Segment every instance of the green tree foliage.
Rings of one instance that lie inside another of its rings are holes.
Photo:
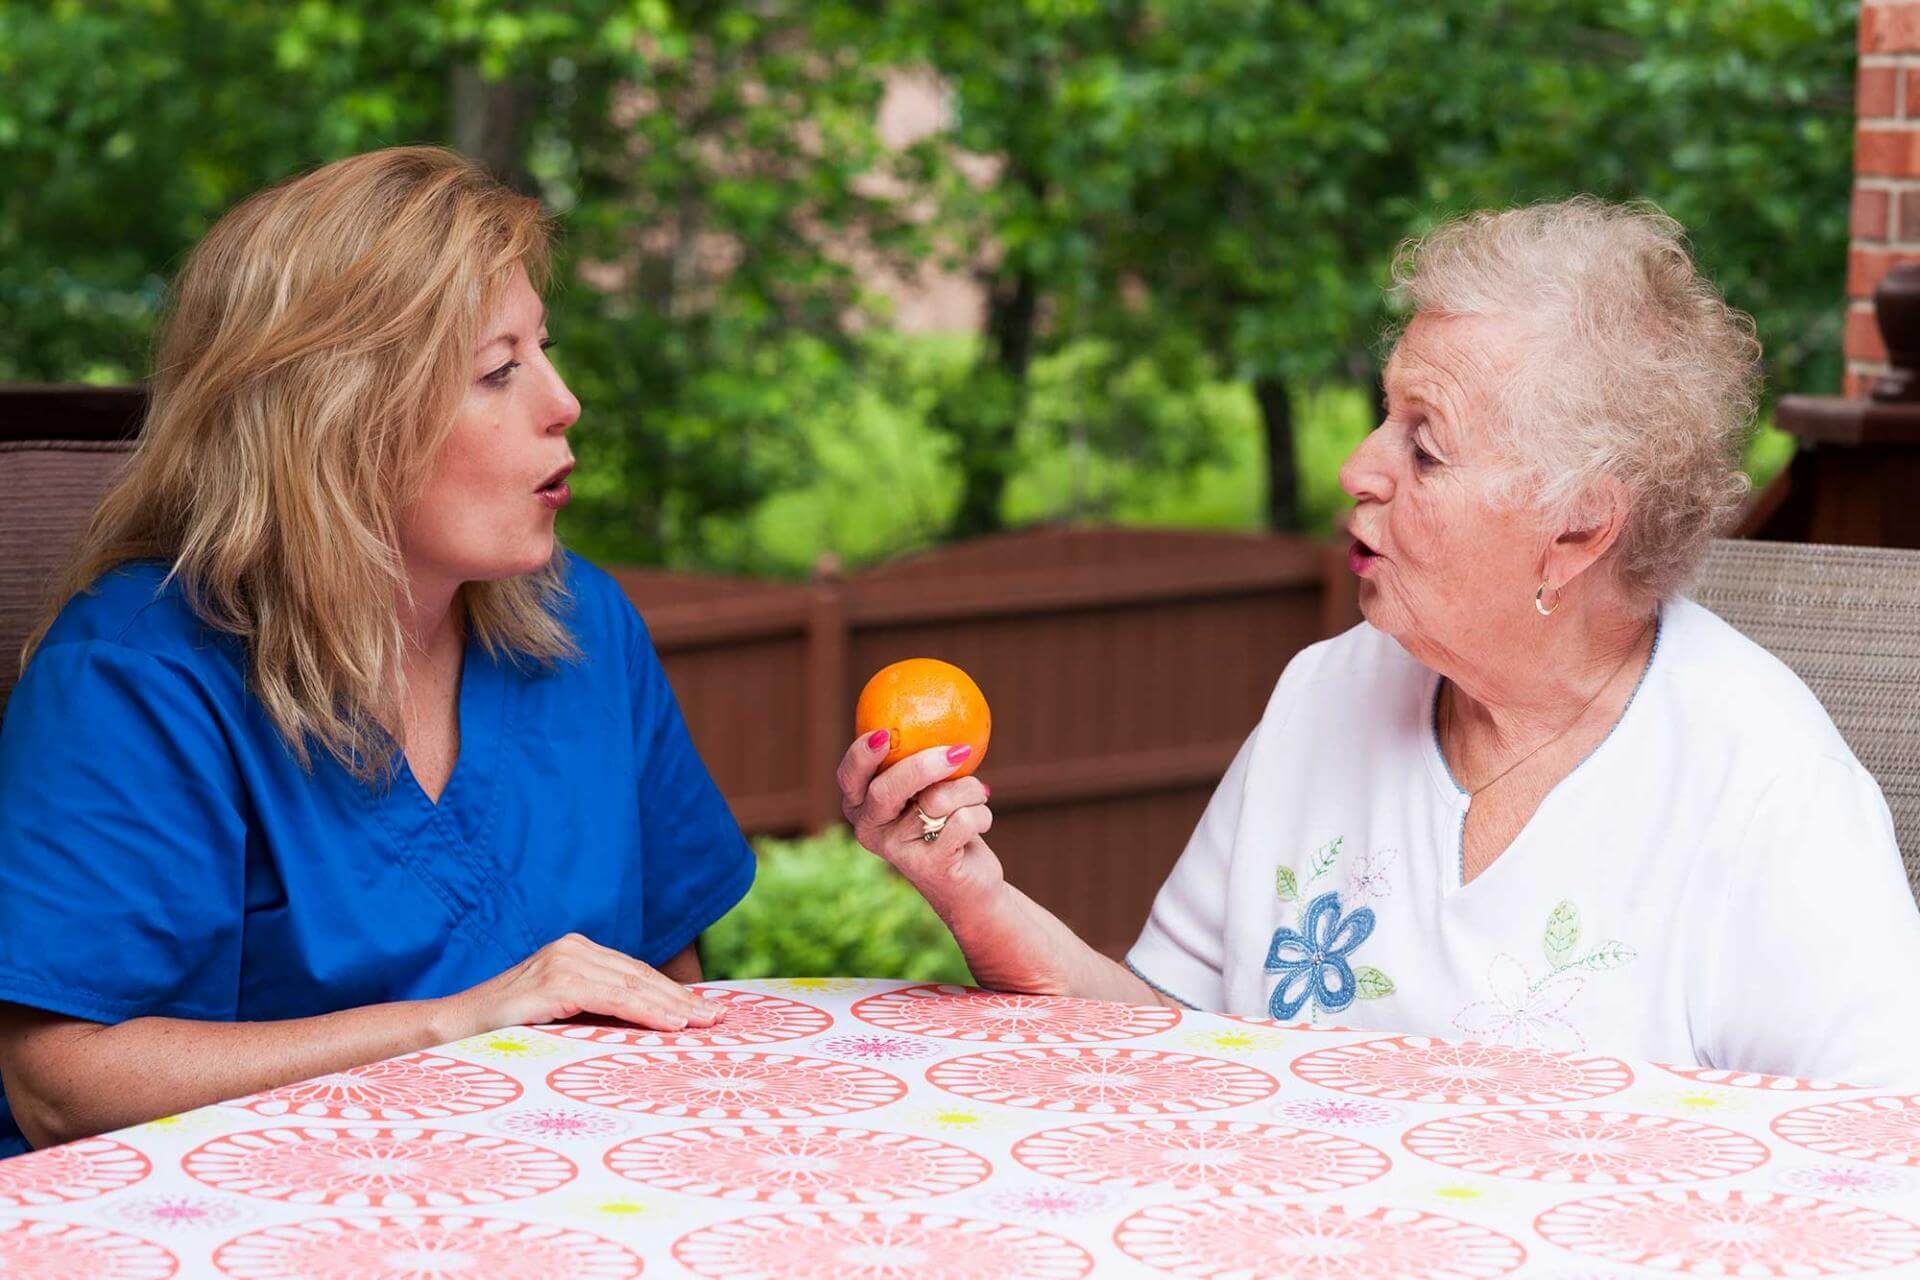
[[[384,144],[458,139],[544,198],[563,220],[556,356],[587,406],[569,535],[616,558],[765,567],[750,531],[769,500],[829,477],[820,446],[887,409],[922,433],[877,526],[976,533],[1036,511],[1013,480],[1065,453],[1089,476],[1108,460],[1181,478],[1222,463],[1222,413],[1188,411],[1238,383],[1264,431],[1268,522],[1287,527],[1318,507],[1296,467],[1295,404],[1325,388],[1373,389],[1393,245],[1451,212],[1582,192],[1655,199],[1690,227],[1707,270],[1760,323],[1774,390],[1826,390],[1838,382],[1855,10],[1850,0],[1228,0],[567,0],[516,9],[452,0],[0,0],[0,380],[123,379],[140,375],[165,281],[191,243],[241,195],[322,161]],[[851,263],[939,262],[980,272],[990,300],[984,328],[960,364],[896,340]],[[953,120],[945,134],[895,154],[872,131],[887,71],[930,67],[949,89]],[[1061,513],[1100,510],[1100,495],[1076,481]]]
[[[927,58],[954,87],[957,145],[1002,159],[1000,182],[954,209],[968,237],[998,244],[981,395],[945,420],[951,431],[974,438],[956,457],[967,474],[959,528],[987,525],[1012,429],[998,423],[1024,410],[1023,381],[1033,353],[1097,333],[1132,351],[1178,350],[1184,332],[1225,375],[1251,388],[1268,434],[1271,523],[1298,525],[1291,408],[1297,387],[1346,380],[1372,391],[1387,313],[1386,270],[1395,244],[1454,211],[1582,193],[1659,201],[1693,230],[1704,263],[1736,304],[1756,313],[1776,388],[1810,389],[1835,382],[1848,182],[1853,6],[1844,0],[1436,0],[1412,7],[1383,0],[1141,0],[1137,3],[1018,0],[981,19],[971,6],[911,3],[904,10]],[[1019,358],[996,335],[1011,326]]]
[[[850,330],[868,309],[848,260],[858,251],[877,261],[919,254],[914,226],[872,182],[896,167],[909,182],[914,156],[889,156],[871,130],[881,85],[855,5],[813,0],[668,5],[664,0],[577,0],[515,12],[470,0],[305,0],[287,5],[218,0],[59,0],[0,7],[0,313],[0,379],[121,379],[140,376],[165,282],[187,248],[233,202],[259,187],[333,158],[387,144],[446,141],[462,129],[457,88],[478,86],[478,109],[503,108],[472,149],[513,158],[508,175],[534,187],[564,219],[556,354],[588,405],[582,509],[571,521],[605,549],[635,560],[698,559],[713,521],[742,513],[808,462],[803,427],[849,393]]]

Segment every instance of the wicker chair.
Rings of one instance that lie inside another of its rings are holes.
[[[47,606],[68,557],[96,506],[127,460],[145,401],[139,388],[0,386],[0,714],[19,675],[18,657],[26,635]]]
[[[1920,898],[1920,551],[1758,541],[1718,541],[1689,594],[1786,663],[1814,691],[1863,765],[1878,780],[1890,807],[1909,880]]]

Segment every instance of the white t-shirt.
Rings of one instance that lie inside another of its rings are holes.
[[[1177,999],[1215,1011],[1854,1083],[1920,1088],[1920,916],[1902,870],[1887,804],[1809,689],[1783,664],[1700,605],[1682,599],[1664,605],[1651,663],[1609,738],[1549,794],[1509,848],[1470,884],[1462,884],[1461,835],[1469,803],[1439,752],[1433,717],[1439,677],[1367,624],[1301,652],[1286,668],[1257,727],[1229,768],[1126,959],[1140,977]]]

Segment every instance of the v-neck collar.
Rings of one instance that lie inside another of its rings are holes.
[[[393,790],[409,793],[409,797],[437,813],[456,805],[489,774],[488,757],[493,745],[492,724],[483,723],[497,699],[489,695],[497,693],[496,669],[482,643],[470,632],[463,642],[456,711],[458,736],[454,765],[437,800],[427,795],[404,752],[399,753]]]
[[[502,665],[512,659],[489,654],[481,641],[470,635],[463,647],[458,709],[460,743],[454,766],[437,802],[428,798],[403,755],[397,755],[389,784],[362,790],[376,819],[392,833],[398,858],[431,887],[453,916],[486,935],[505,954],[521,957],[534,951],[523,914],[518,909],[501,913],[506,903],[516,901],[490,844],[500,788],[503,744],[511,735],[511,681]],[[463,901],[475,905],[491,900],[495,908],[475,913],[461,906]],[[522,936],[506,943],[496,930],[509,927]],[[436,847],[444,852],[438,859],[430,851]]]
[[[1450,896],[1472,889],[1503,863],[1509,860],[1534,828],[1541,813],[1612,740],[1627,721],[1643,687],[1654,672],[1668,619],[1665,605],[1656,607],[1653,645],[1626,703],[1602,739],[1564,776],[1546,794],[1504,850],[1469,884],[1464,877],[1464,829],[1472,799],[1452,772],[1439,739],[1439,698],[1443,676],[1431,672],[1424,686],[1425,721],[1424,750],[1429,776],[1440,790],[1445,801],[1456,811],[1455,848],[1455,874],[1446,894]]]

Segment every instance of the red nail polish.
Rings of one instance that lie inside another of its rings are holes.
[[[964,761],[971,755],[972,749],[971,745],[960,745],[949,749],[946,754],[947,763],[956,765]]]
[[[992,792],[991,786],[983,782],[982,783],[986,798],[990,799]]]
[[[867,738],[867,744],[870,750],[880,750],[887,746],[889,739],[889,731],[883,729],[875,731]]]

